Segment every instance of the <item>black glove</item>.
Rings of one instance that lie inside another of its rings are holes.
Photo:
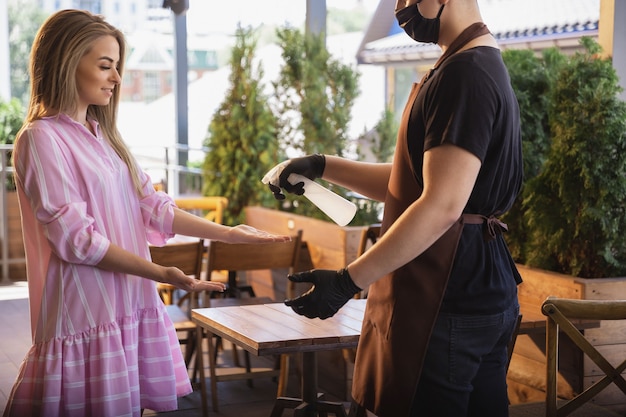
[[[337,271],[331,270],[313,270],[287,276],[289,280],[296,283],[303,282],[309,282],[313,284],[313,287],[303,294],[293,299],[286,300],[285,304],[293,309],[296,313],[311,318],[319,317],[321,319],[325,319],[331,317],[346,303],[357,293],[362,290],[352,280],[346,268]]]
[[[269,184],[269,188],[273,193],[276,199],[283,200],[286,196],[282,193],[281,188],[289,192],[301,196],[304,192],[304,183],[300,182],[292,185],[288,180],[289,175],[293,173],[302,175],[312,180],[322,177],[325,167],[325,157],[321,154],[314,154],[306,156],[291,159],[288,164],[284,167],[279,176],[279,186]]]

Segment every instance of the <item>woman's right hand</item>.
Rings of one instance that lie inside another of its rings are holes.
[[[228,243],[260,243],[283,242],[290,241],[291,237],[287,235],[278,235],[255,228],[245,224],[241,224],[236,226],[231,227],[226,234],[224,241]]]

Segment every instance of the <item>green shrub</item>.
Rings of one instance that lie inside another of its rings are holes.
[[[14,141],[17,133],[23,124],[25,113],[24,109],[19,100],[13,97],[8,103],[0,99],[0,144],[12,144]]]
[[[550,91],[548,113],[551,136],[551,144],[546,161],[537,176],[528,180],[525,185],[523,207],[528,239],[525,255],[527,265],[581,277],[605,277],[626,275],[626,104],[618,98],[620,90],[617,76],[610,60],[599,58],[600,46],[594,41],[586,37],[581,41],[586,50],[569,58],[556,74],[554,85]]]
[[[209,135],[204,145],[209,148],[203,167],[203,195],[227,196],[229,203],[223,219],[225,224],[234,225],[243,222],[245,205],[270,205],[275,200],[261,180],[265,173],[276,163],[278,145],[276,139],[276,120],[267,104],[268,99],[263,93],[262,81],[263,69],[253,63],[256,44],[255,32],[249,28],[238,28],[236,36],[236,44],[232,51],[231,62],[230,88],[224,100],[214,115],[209,127]]]
[[[538,175],[545,161],[550,143],[549,123],[548,119],[549,93],[553,81],[551,75],[558,71],[558,67],[564,62],[565,58],[557,49],[550,49],[545,51],[541,57],[536,56],[532,50],[507,50],[503,52],[503,58],[510,74],[511,82],[519,103],[522,135],[524,174],[524,180],[528,181]],[[526,225],[524,223],[524,209],[522,205],[524,190],[523,188],[515,204],[511,209],[502,219],[509,227],[510,232],[504,235],[515,260],[524,264],[525,246],[528,238]]]
[[[0,99],[0,144],[13,144],[17,134],[23,123],[25,115],[25,111],[21,103],[17,98],[13,98],[9,102],[5,102]],[[15,190],[15,184],[12,175],[8,174],[5,186],[7,190]],[[6,152],[6,162],[9,167],[11,164],[11,160],[12,152]]]

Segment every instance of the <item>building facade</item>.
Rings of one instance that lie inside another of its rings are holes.
[[[483,19],[503,50],[511,48],[522,49],[530,49],[538,53],[550,47],[556,47],[567,55],[580,49],[580,38],[585,35],[598,40],[600,11],[600,0],[478,0]],[[399,115],[408,97],[411,84],[418,81],[434,64],[441,54],[440,48],[433,44],[417,43],[404,33],[397,23],[394,12],[395,0],[381,0],[365,33],[357,54],[357,60],[359,64],[379,65],[385,67],[385,101],[389,109]]]
[[[49,13],[68,8],[82,9],[105,16],[106,20],[123,31],[126,36],[128,45],[121,99],[125,101],[136,101],[149,102],[173,92],[175,63],[172,11],[163,7],[163,0],[41,0],[42,9]],[[188,34],[187,51],[189,72],[187,77],[190,82],[201,77],[204,73],[218,69],[218,54],[206,36]]]

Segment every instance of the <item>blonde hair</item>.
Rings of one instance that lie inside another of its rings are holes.
[[[122,32],[104,20],[102,16],[92,14],[83,10],[66,9],[52,14],[43,24],[38,31],[33,44],[30,57],[31,95],[24,127],[29,123],[40,118],[65,113],[71,114],[75,113],[78,94],[76,79],[77,68],[82,57],[89,52],[96,40],[104,36],[113,36],[119,45],[120,60],[118,64],[118,72],[122,77],[125,58],[126,42]],[[142,186],[137,165],[117,128],[117,111],[120,98],[120,84],[114,88],[112,97],[107,106],[90,105],[87,110],[87,115],[98,121],[104,135],[119,156],[129,168],[132,180],[138,194],[142,195]]]

